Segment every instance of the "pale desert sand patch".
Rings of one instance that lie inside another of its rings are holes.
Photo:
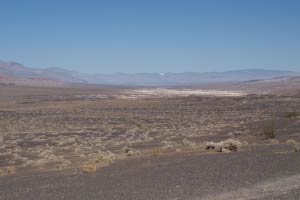
[[[216,90],[212,90],[190,89],[177,89],[159,88],[155,88],[153,89],[144,89],[128,90],[124,92],[121,94],[107,95],[103,94],[95,95],[76,95],[74,96],[78,98],[91,99],[105,99],[110,98],[127,99],[146,98],[153,97],[157,98],[162,97],[185,97],[193,95],[196,96],[216,96],[223,97],[228,96],[235,97],[247,95],[247,93],[240,91],[236,91]]]
[[[229,91],[215,90],[211,90],[191,89],[172,89],[160,88],[156,88],[154,89],[145,89],[133,90],[133,94],[134,93],[138,95],[153,96],[162,96],[160,97],[169,96],[188,96],[192,95],[217,96],[241,96],[246,95],[246,93],[239,91]]]

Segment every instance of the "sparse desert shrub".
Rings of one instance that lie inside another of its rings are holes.
[[[82,164],[81,171],[84,173],[89,173],[94,172],[98,169],[97,168],[96,164],[91,163],[87,163],[83,165]]]
[[[286,117],[289,118],[299,118],[300,116],[300,112],[294,112],[296,111],[287,113]]]
[[[290,139],[286,141],[286,144],[292,146],[294,150],[294,151],[299,152],[300,152],[300,142],[295,141],[295,140]]]
[[[176,147],[175,152],[180,153],[178,152],[182,152],[182,149],[178,148],[177,149]]]
[[[300,143],[296,143],[298,144],[295,144],[294,149],[294,151],[299,152],[300,152]]]
[[[0,176],[6,175],[5,174],[5,173],[1,168],[0,170]]]
[[[7,174],[11,174],[16,173],[16,168],[13,166],[8,166],[6,169]]]
[[[152,151],[152,152],[154,156],[158,156],[163,154],[163,150],[165,150],[161,148],[157,148]]]
[[[286,141],[286,144],[289,145],[293,145],[297,144],[297,141],[293,140],[294,139],[290,139]]]
[[[103,166],[111,164],[116,158],[115,154],[109,151],[107,152],[101,152],[96,156],[94,160],[96,164],[97,162],[98,164]]]
[[[265,127],[264,127],[263,131],[263,135],[265,138],[266,139],[270,139],[275,138],[275,129],[273,124]]]
[[[185,138],[182,142],[183,145],[189,147],[193,149],[196,149],[197,148],[197,144],[186,139]]]
[[[55,167],[58,169],[62,169],[66,168],[72,164],[72,162],[68,160],[63,161],[61,164],[60,164]]]
[[[214,142],[207,142],[205,146],[206,151],[207,150],[211,150],[215,149],[216,143]]]

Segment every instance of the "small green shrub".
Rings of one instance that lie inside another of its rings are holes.
[[[0,171],[0,176],[3,176],[5,173],[1,168]]]
[[[288,118],[296,118],[300,117],[300,112],[290,112],[285,116]]]
[[[263,134],[266,139],[270,139],[275,138],[275,130],[274,125],[272,125],[265,127],[263,130]]]

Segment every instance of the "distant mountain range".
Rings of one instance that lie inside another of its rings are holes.
[[[37,69],[26,67],[16,62],[8,62],[0,61],[0,83],[5,84],[27,85],[40,86],[60,86],[74,84],[90,84],[113,85],[142,86],[165,86],[188,85],[195,85],[211,83],[230,83],[250,81],[265,80],[281,77],[287,77],[300,76],[300,73],[291,71],[252,69],[222,72],[215,72],[201,73],[195,72],[173,73],[144,73],[128,74],[124,73],[102,74],[86,74],[59,68],[55,68]]]

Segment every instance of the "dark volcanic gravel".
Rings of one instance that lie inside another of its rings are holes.
[[[174,155],[170,156],[133,159],[118,162],[108,167],[103,168],[94,173],[88,174],[84,174],[67,171],[63,172],[48,172],[36,174],[26,174],[15,176],[13,175],[0,178],[0,199],[4,199],[8,200],[13,199],[47,199],[51,200],[60,199],[85,199],[89,200],[98,199],[126,199],[130,200],[151,199],[270,199],[300,199],[300,160],[299,153],[272,153],[271,148],[267,149],[258,147],[249,151],[242,152],[194,155]],[[281,178],[283,186],[279,185]],[[265,190],[266,186],[270,190]]]

